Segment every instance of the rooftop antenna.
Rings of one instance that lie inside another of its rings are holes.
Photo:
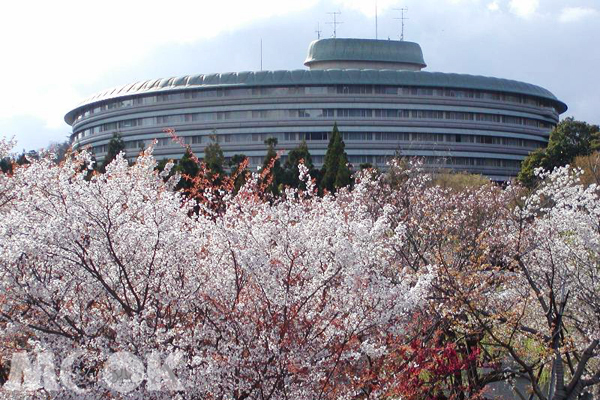
[[[263,52],[262,37],[260,40],[260,71],[264,70],[263,69]]]
[[[319,22],[317,24],[317,30],[314,32],[317,33],[317,36],[319,40],[321,37],[321,32]]]
[[[401,16],[400,18],[396,18],[394,19],[401,20],[401,33],[400,40],[403,41],[404,41],[404,29],[405,23],[403,22],[409,18],[407,18],[404,16],[405,10],[407,13],[408,9],[409,8],[404,7],[399,9],[393,9],[401,12]]]
[[[342,14],[339,11],[337,12],[328,12],[327,14],[333,15],[333,22],[327,22],[327,24],[333,25],[333,38],[336,38],[337,36],[337,25],[341,24],[344,22],[337,21],[337,16]]]

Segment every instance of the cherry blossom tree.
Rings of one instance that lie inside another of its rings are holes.
[[[585,187],[579,183],[579,171],[574,173],[567,167],[558,168],[552,173],[539,173],[540,178],[546,180],[539,189],[522,199],[522,203],[515,211],[515,239],[518,245],[518,252],[514,257],[518,277],[508,289],[521,292],[520,303],[516,304],[512,315],[513,327],[522,326],[519,330],[527,335],[527,339],[538,345],[538,353],[522,355],[511,349],[512,356],[517,366],[530,382],[533,392],[541,399],[576,399],[590,396],[594,386],[600,383],[599,339],[600,335],[600,205],[598,188],[595,184]],[[546,390],[535,377],[544,371],[550,375]],[[498,343],[502,345],[510,342],[504,338],[499,338]],[[516,313],[523,313],[522,317],[516,319]]]
[[[83,151],[56,167],[47,157],[16,169],[11,176],[1,176],[5,201],[0,209],[0,277],[2,340],[14,344],[3,348],[5,357],[17,347],[37,355],[37,363],[63,365],[59,376],[57,368],[44,368],[43,387],[29,387],[29,397],[90,398],[116,397],[229,399],[346,398],[384,393],[386,388],[361,378],[371,361],[386,355],[390,344],[404,337],[403,324],[425,299],[431,277],[425,267],[420,275],[402,270],[395,248],[405,240],[402,226],[393,221],[394,206],[386,207],[376,214],[370,212],[375,180],[365,180],[350,192],[342,190],[337,196],[318,197],[310,179],[305,191],[288,190],[279,201],[264,201],[259,192],[260,176],[253,177],[236,196],[223,195],[217,218],[211,206],[187,199],[174,189],[178,176],[165,181],[172,164],[160,175],[154,170],[156,163],[148,148],[131,167],[120,154],[102,174],[90,171],[91,155]],[[140,359],[148,366],[141,376],[127,375],[128,386],[112,387],[105,373],[107,366],[122,365],[114,362],[114,355],[128,354],[129,367]],[[13,388],[27,389],[20,377],[8,382],[0,393],[11,398]],[[211,200],[210,191],[203,191],[204,198]],[[61,389],[45,383],[62,383]],[[302,165],[302,179],[309,179]],[[205,212],[191,213],[197,207]]]
[[[417,233],[417,240],[411,238],[410,227],[407,236],[407,243],[424,243],[414,259],[437,265],[437,275],[432,286],[437,305],[444,317],[450,317],[452,331],[476,341],[483,357],[486,374],[475,378],[476,387],[500,379],[514,385],[515,396],[525,399],[531,396],[548,400],[590,398],[600,382],[599,333],[600,288],[598,278],[600,254],[600,201],[596,185],[585,187],[579,183],[579,177],[566,167],[540,175],[544,183],[531,193],[518,187],[492,192],[477,200],[477,193],[464,192],[445,200],[454,217],[447,219],[442,203],[432,207],[438,214],[434,219],[425,221],[426,232],[443,233],[445,240]],[[468,220],[487,208],[478,220]],[[428,195],[425,204],[435,201],[435,196]],[[426,210],[428,206],[418,206],[418,210]]]
[[[432,181],[432,177],[424,172],[419,164],[405,164],[401,162],[393,165],[372,194],[378,205],[395,206],[394,222],[403,228],[405,240],[397,244],[394,249],[404,268],[415,272],[433,268],[435,277],[428,295],[428,307],[420,312],[414,325],[418,328],[411,332],[419,346],[400,344],[397,352],[404,355],[391,364],[404,377],[397,380],[394,393],[404,398],[443,399],[474,399],[484,395],[489,384],[507,379],[502,370],[502,362],[507,356],[486,346],[486,338],[480,327],[472,323],[464,302],[479,299],[483,302],[490,299],[489,293],[495,294],[501,281],[494,279],[493,270],[505,271],[504,254],[512,248],[506,238],[510,231],[506,220],[510,214],[506,206],[511,198],[510,193],[490,184],[458,190],[438,186]],[[416,358],[423,361],[414,365]],[[442,354],[454,354],[444,358]]]
[[[384,175],[367,170],[355,176],[355,187],[320,197],[304,165],[298,165],[302,189],[285,189],[278,198],[269,194],[269,168],[246,178],[244,187],[235,187],[235,178],[222,177],[217,184],[201,166],[184,192],[174,190],[181,176],[172,173],[172,162],[159,174],[150,147],[131,165],[120,155],[101,173],[92,170],[93,157],[83,150],[56,166],[49,154],[0,176],[0,385],[0,398],[31,398],[334,399],[474,400],[488,397],[494,382],[514,383],[516,397],[560,400],[589,398],[600,384],[599,336],[600,328],[600,202],[597,185],[582,186],[567,167],[541,176],[542,184],[533,192],[514,186],[478,185],[462,189],[439,187],[418,163],[395,162]],[[0,158],[8,154],[14,144],[0,140]]]
[[[437,329],[424,332],[419,338],[421,345],[413,357],[425,357],[433,350],[454,344],[464,361],[476,350],[479,358],[442,387],[443,398],[464,398],[486,392],[486,387],[495,382],[507,382],[514,385],[515,396],[526,398],[532,393],[540,399],[575,399],[590,395],[598,386],[600,375],[600,362],[598,348],[600,289],[598,281],[600,231],[598,187],[579,185],[579,178],[564,168],[541,176],[545,181],[534,193],[515,186],[502,189],[490,185],[453,192],[429,183],[429,177],[413,168],[399,166],[387,176],[388,185],[381,185],[372,194],[383,205],[394,204],[399,211],[393,215],[405,230],[405,239],[396,250],[405,266],[417,271],[426,266],[435,266],[435,278],[431,284],[429,313],[422,315]],[[433,331],[444,341],[426,341]],[[417,369],[417,379],[423,372]]]

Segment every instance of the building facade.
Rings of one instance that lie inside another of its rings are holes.
[[[335,121],[343,135],[350,163],[356,168],[363,162],[384,168],[387,161],[397,155],[422,157],[427,165],[483,174],[495,180],[506,180],[518,174],[521,162],[531,150],[546,146],[550,132],[567,107],[550,92],[538,86],[511,80],[461,74],[427,72],[419,44],[402,41],[356,39],[323,39],[311,43],[306,61],[307,70],[245,72],[186,76],[140,82],[105,91],[88,99],[67,114],[64,120],[73,127],[72,142],[75,148],[89,146],[100,161],[105,156],[108,142],[117,131],[125,142],[128,157],[133,157],[153,140],[157,140],[155,155],[159,158],[180,158],[184,151],[164,130],[171,127],[201,157],[206,146],[216,139],[228,159],[237,153],[248,156],[251,166],[261,165],[266,151],[265,139],[275,136],[284,154],[306,140],[316,166],[322,165],[331,131]]]

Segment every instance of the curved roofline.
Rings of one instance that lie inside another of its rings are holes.
[[[65,115],[64,119],[67,124],[72,125],[76,113],[85,107],[112,99],[132,97],[138,95],[201,89],[236,87],[343,84],[354,85],[366,84],[429,87],[440,87],[460,89],[486,90],[527,95],[553,101],[561,114],[567,110],[566,104],[557,99],[551,92],[539,86],[523,82],[499,78],[462,74],[418,71],[374,70],[331,69],[329,70],[292,70],[221,73],[201,75],[192,75],[143,81],[114,88],[100,92],[85,100]]]

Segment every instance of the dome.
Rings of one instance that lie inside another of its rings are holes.
[[[313,41],[309,46],[308,55],[304,63],[311,69],[385,69],[408,70],[420,70],[426,66],[421,48],[417,43],[404,41],[390,40],[332,38]]]

